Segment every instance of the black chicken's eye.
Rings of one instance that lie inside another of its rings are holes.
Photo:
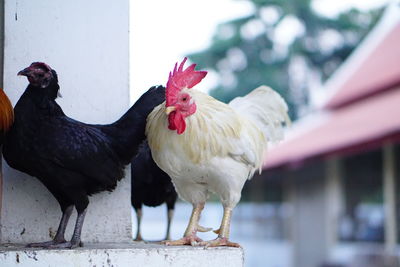
[[[41,73],[37,75],[39,76],[37,77],[41,78],[45,75]]]
[[[185,97],[183,97],[182,100],[185,101],[188,99]]]

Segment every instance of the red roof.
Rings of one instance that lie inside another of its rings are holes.
[[[386,142],[400,142],[400,7],[396,5],[390,5],[379,23],[363,42],[325,85],[336,92],[326,104],[324,114],[328,115],[321,124],[291,139],[286,140],[268,152],[264,167],[269,168],[300,164],[310,159],[319,158],[346,152],[360,152],[373,148],[378,148]]]
[[[379,92],[400,84],[400,21],[387,34],[383,39],[363,61],[359,62],[360,66],[356,69],[354,73],[337,88],[336,87],[337,92],[328,102],[325,107],[329,109],[334,109],[350,103],[375,94]]]
[[[271,150],[268,154],[264,168],[270,168],[277,167],[288,164],[298,164],[309,158],[314,158],[318,156],[342,152],[350,150],[355,151],[364,150],[370,146],[380,146],[384,142],[389,140],[394,141],[400,141],[400,87],[395,90],[388,91],[372,98],[364,100],[331,113],[327,120],[319,126],[306,133],[285,142]]]

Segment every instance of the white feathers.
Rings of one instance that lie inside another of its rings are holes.
[[[284,100],[274,91],[268,87],[261,86],[246,96],[237,98],[227,105],[195,89],[185,89],[185,93],[190,94],[197,107],[196,112],[185,119],[187,129],[180,135],[168,129],[167,117],[165,113],[165,103],[161,104],[152,111],[147,120],[146,132],[153,157],[158,166],[170,175],[180,197],[194,204],[205,202],[209,191],[217,194],[225,206],[235,207],[240,198],[241,190],[246,180],[252,177],[256,170],[261,170],[262,166],[264,153],[267,147],[267,141],[276,141],[282,138],[282,124],[289,121],[287,114],[287,106]]]
[[[268,137],[268,141],[275,142],[283,139],[283,123],[289,124],[290,120],[287,114],[288,110],[287,104],[281,96],[269,87],[265,86],[260,86],[244,97],[238,97],[232,100],[229,104],[233,109],[243,116],[255,123],[260,130]]]

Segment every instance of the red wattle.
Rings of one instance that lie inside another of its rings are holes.
[[[168,129],[172,130],[176,130],[178,128],[175,125],[174,119],[175,120],[176,113],[175,111],[173,112],[168,115],[168,120],[169,124],[168,125]]]
[[[168,115],[168,119],[169,123],[168,128],[171,130],[177,130],[178,135],[179,134],[181,134],[185,131],[186,127],[186,123],[182,114],[180,113],[176,113],[175,111]]]

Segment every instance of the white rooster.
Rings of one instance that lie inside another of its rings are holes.
[[[238,247],[240,245],[229,241],[230,222],[232,211],[239,201],[241,196],[241,191],[246,180],[251,178],[256,170],[261,170],[265,152],[267,147],[267,141],[275,141],[282,138],[282,124],[289,121],[287,113],[288,108],[282,97],[267,86],[261,86],[244,97],[237,97],[227,105],[206,94],[191,88],[197,84],[206,76],[207,72],[203,71],[195,71],[195,63],[183,71],[186,57],[177,69],[177,63],[174,70],[170,73],[166,88],[166,101],[155,108],[147,118],[146,132],[153,157],[158,166],[170,176],[179,196],[193,205],[193,209],[191,217],[183,238],[178,240],[165,242],[169,245],[183,245],[228,246]],[[215,231],[218,235],[217,239],[204,242],[196,235],[198,231],[205,231],[212,230],[199,225],[200,214],[208,197],[210,191],[219,196],[224,208],[224,213],[220,228]]]

